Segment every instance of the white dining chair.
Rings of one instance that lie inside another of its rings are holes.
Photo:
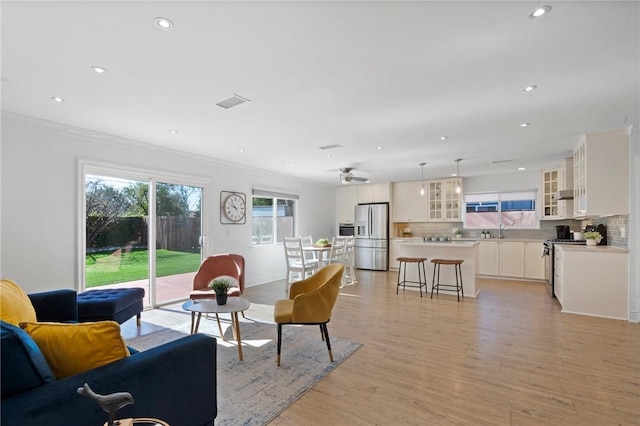
[[[351,285],[357,283],[355,271],[355,236],[347,236],[346,239],[343,264],[345,268],[344,273],[343,281],[344,285]]]
[[[332,242],[331,248],[328,259],[328,263],[338,263],[342,264],[344,260],[344,257],[346,245],[346,237],[342,236],[333,237]]]
[[[307,278],[307,274],[312,276],[317,270],[319,265],[317,260],[309,260],[305,259],[305,255],[302,249],[302,240],[298,237],[284,237],[283,243],[287,265],[287,276],[285,282],[285,291],[288,291],[290,283],[291,283],[295,280],[302,280]]]
[[[302,246],[304,247],[308,247],[313,246],[314,242],[312,237],[313,236],[309,235],[307,236],[301,237]],[[308,260],[318,260],[317,254],[315,252],[311,251],[304,251],[305,259]]]

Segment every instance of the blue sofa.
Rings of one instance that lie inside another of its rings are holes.
[[[191,335],[146,351],[135,353],[126,358],[95,369],[59,380],[51,379],[40,382],[32,377],[27,390],[16,391],[16,380],[29,380],[29,374],[14,374],[21,363],[23,348],[15,344],[16,336],[22,330],[2,321],[2,399],[0,405],[0,424],[6,425],[53,426],[102,426],[109,416],[93,401],[76,393],[77,389],[87,382],[95,392],[102,394],[125,391],[131,393],[136,402],[117,411],[117,418],[142,417],[153,417],[164,420],[173,426],[189,426],[212,425],[217,413],[216,384],[216,339],[203,335]],[[67,322],[77,320],[76,293],[70,289],[29,295],[39,321]],[[28,360],[23,363],[33,366],[33,361]],[[38,352],[36,346],[27,349]]]

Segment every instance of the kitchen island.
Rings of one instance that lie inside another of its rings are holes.
[[[431,291],[431,286],[434,266],[429,260],[437,258],[446,259],[460,259],[465,262],[461,265],[464,293],[464,297],[475,297],[477,293],[475,282],[475,276],[477,271],[478,255],[478,241],[458,241],[454,240],[447,242],[425,242],[413,239],[408,241],[398,242],[397,247],[398,257],[423,257],[428,259],[425,263],[427,270],[427,282],[429,291]],[[453,266],[441,266],[440,275],[440,282],[447,284],[455,283],[455,274]],[[407,280],[417,281],[417,272],[416,268],[409,265],[407,269]],[[440,293],[446,293],[455,295],[455,291],[440,289]]]
[[[608,246],[560,245],[555,248],[555,271],[554,292],[562,307],[562,312],[579,314],[626,320],[628,319],[628,278],[629,250],[621,248]]]

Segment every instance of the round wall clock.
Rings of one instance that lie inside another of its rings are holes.
[[[224,223],[241,224],[246,222],[246,197],[244,193],[223,191],[221,193],[221,222]]]

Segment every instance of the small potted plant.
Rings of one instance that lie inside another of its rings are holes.
[[[595,231],[584,232],[583,236],[586,240],[588,246],[594,246],[598,244],[599,244],[602,239],[602,235],[599,232]]]
[[[209,287],[215,292],[216,296],[216,300],[218,305],[224,305],[227,303],[228,291],[232,286],[232,282],[228,279],[224,278],[216,278],[210,282]]]
[[[458,228],[455,228],[455,229],[454,233],[456,238],[458,239],[462,238],[462,230]]]

